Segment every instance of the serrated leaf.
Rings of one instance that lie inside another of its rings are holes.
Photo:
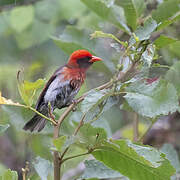
[[[16,31],[19,33],[20,33],[24,30],[29,26],[32,24],[34,16],[34,10],[33,6],[20,6],[22,7],[17,7],[13,8],[13,9],[10,13],[10,19],[11,27]]]
[[[159,50],[161,48],[167,46],[178,41],[177,39],[171,38],[167,36],[163,35],[159,35],[161,36],[155,40],[154,43]]]
[[[9,105],[16,106],[20,106],[24,107],[24,105],[21,105],[23,104],[13,102],[11,99],[6,99],[4,96],[3,98],[0,91],[0,104],[3,105]]]
[[[7,170],[1,175],[0,174],[0,179],[3,180],[18,180],[18,175],[16,171],[12,171],[9,169]]]
[[[139,114],[146,117],[155,118],[156,116],[163,115],[168,115],[168,113],[170,113],[174,112],[179,109],[177,92],[173,85],[165,81],[161,80],[157,80],[150,84],[140,81],[133,83],[128,87],[126,89],[127,94],[124,97],[132,109]]]
[[[92,155],[98,160],[102,162],[107,166],[134,180],[146,179],[147,180],[162,180],[167,179],[165,180],[170,180],[170,176],[174,174],[175,170],[171,165],[169,161],[166,159],[164,154],[149,146],[144,146],[131,143],[129,140],[118,140],[114,141],[110,142],[112,143],[105,142],[104,145],[92,152]]]
[[[34,163],[33,161],[34,167],[35,169],[38,174],[42,180],[47,180],[47,176],[51,173],[52,173],[53,169],[52,163],[49,163],[51,162],[40,157],[37,157],[35,161]]]
[[[82,176],[80,177],[83,179],[95,178],[104,179],[115,178],[122,177],[122,175],[118,172],[111,169],[106,166],[101,162],[98,161],[94,159],[95,160],[87,160],[84,162],[85,166],[86,167],[84,172]]]
[[[122,10],[117,6],[113,4],[111,5],[107,4],[106,1],[94,0],[88,1],[90,0],[81,0],[81,2],[82,2],[90,9],[103,19],[111,23],[128,33],[130,33],[130,31],[126,24],[124,18],[122,13],[121,15]]]
[[[9,124],[3,125],[0,124],[0,136],[8,129],[10,125]]]
[[[155,9],[152,13],[153,20],[154,18],[158,23],[161,22],[168,20],[168,18],[169,18],[176,14],[176,12],[180,11],[179,2],[179,0],[167,0],[163,2],[159,4],[159,5],[156,10]]]
[[[53,143],[55,147],[56,147],[59,152],[63,151],[62,150],[62,146],[65,144],[67,137],[65,136],[60,136],[60,137],[53,140]]]

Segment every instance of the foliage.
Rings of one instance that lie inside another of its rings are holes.
[[[24,148],[26,152],[18,155],[19,161],[27,159],[34,169],[25,168],[25,174],[14,167],[19,172],[3,169],[0,175],[0,179],[17,179],[23,175],[35,179],[53,179],[53,168],[51,153],[58,154],[62,175],[62,180],[72,168],[78,167],[80,162],[84,162],[85,168],[83,173],[69,177],[69,179],[105,179],[116,178],[137,180],[142,179],[166,180],[174,178],[179,175],[180,167],[178,155],[171,145],[164,145],[161,149],[148,145],[144,145],[142,140],[146,136],[153,125],[159,119],[179,111],[180,86],[179,82],[180,66],[179,61],[180,35],[179,29],[180,11],[179,0],[172,0],[156,1],[155,6],[151,1],[133,0],[80,0],[76,1],[72,0],[65,2],[58,0],[53,0],[53,4],[50,0],[33,2],[28,4],[23,0],[18,0],[17,5],[6,9],[4,3],[0,2],[3,7],[0,14],[0,50],[1,57],[0,86],[0,100],[2,116],[2,123],[0,119],[0,134],[1,138],[9,137],[15,146],[25,144]],[[65,120],[60,121],[64,114],[60,109],[55,111],[55,118],[58,122],[36,111],[34,107],[38,94],[45,84],[45,80],[39,77],[51,74],[50,65],[54,69],[56,65],[63,64],[71,53],[78,49],[86,49],[93,54],[101,57],[104,62],[95,65],[88,75],[89,79],[78,95],[80,97],[75,112],[69,113]],[[40,133],[30,134],[16,128],[30,118],[33,113],[37,113],[48,120],[47,127]],[[52,124],[55,128],[60,126],[60,133],[52,140],[53,133]],[[117,131],[129,138],[133,134],[134,143],[129,139],[116,137]],[[141,138],[135,131],[136,126],[142,126]],[[16,88],[13,84],[15,80],[9,76],[15,77],[17,72],[17,79]],[[128,136],[124,131],[124,127],[128,127]],[[102,86],[96,87],[103,82],[108,82]],[[23,62],[24,70],[19,66]],[[20,97],[16,97],[18,88]],[[21,168],[25,167],[21,163]],[[145,128],[150,124],[149,128]]]

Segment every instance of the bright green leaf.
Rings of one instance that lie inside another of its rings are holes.
[[[60,136],[60,137],[53,140],[53,143],[55,147],[56,147],[59,152],[63,151],[62,150],[62,147],[66,141],[66,138],[68,137],[64,136]]]
[[[156,149],[149,146],[136,145],[127,140],[117,140],[110,143],[107,142],[102,146],[93,151],[92,154],[96,159],[102,162],[107,166],[113,169],[134,180],[146,179],[147,180],[170,180],[170,176],[174,175],[175,170],[171,165],[169,161],[165,158],[165,155],[156,150]]]
[[[111,169],[104,165],[103,163],[98,161],[94,159],[95,160],[86,160],[84,163],[86,167],[84,172],[82,176],[80,177],[83,179],[95,178],[104,179],[115,178],[122,177],[122,175],[118,172]]]
[[[0,124],[0,136],[8,129],[10,125],[9,124],[3,125]]]
[[[105,130],[102,128],[96,127],[92,127],[94,126],[88,123],[87,123],[83,125],[80,129],[78,133],[78,138],[79,142],[75,142],[81,146],[81,145],[86,147],[93,146],[97,146],[101,145],[102,142],[107,139],[107,135]]]
[[[127,22],[128,25],[134,30],[136,29],[137,21],[137,15],[135,7],[132,0],[117,0],[116,2],[119,6],[123,7]]]
[[[32,82],[25,81],[21,83],[20,81],[18,85],[19,92],[21,96],[21,97],[25,103],[26,105],[30,105],[31,106],[33,102],[34,99],[33,99],[37,89],[41,88],[45,84],[45,80],[41,79],[36,80],[38,81]]]
[[[20,6],[22,7],[17,7],[13,8],[13,9],[10,14],[10,19],[11,27],[16,31],[19,33],[20,33],[26,29],[26,28],[32,24],[34,16],[34,10],[33,6]]]
[[[128,103],[134,111],[143,116],[154,118],[157,116],[162,115],[167,115],[170,113],[174,112],[179,109],[177,92],[173,85],[162,80],[158,80],[154,82],[149,84],[145,82],[140,81],[133,83],[128,87],[126,89],[127,94],[123,97],[127,100]]]
[[[126,24],[122,13],[121,15],[121,11],[122,12],[121,8],[113,4],[107,4],[106,1],[94,0],[88,1],[90,0],[81,0],[87,7],[93,11],[104,20],[105,20],[111,23],[128,33],[130,33],[130,31]]]
[[[44,159],[40,157],[37,157],[34,163],[33,162],[34,166],[34,167],[36,171],[42,180],[47,180],[47,176],[51,173],[52,173],[53,169],[52,165],[49,161]]]
[[[16,171],[12,171],[9,169],[7,170],[1,175],[0,174],[0,179],[3,180],[18,180],[18,175]]]
[[[152,13],[153,20],[154,18],[157,22],[157,23],[165,21],[169,20],[167,19],[169,18],[176,14],[176,12],[180,11],[179,2],[179,0],[168,0],[166,1],[162,2],[164,3],[160,3],[156,10],[155,9]]]
[[[154,41],[154,43],[159,50],[161,48],[167,46],[170,44],[174,43],[178,41],[177,39],[171,38],[167,36],[163,35],[162,35]]]

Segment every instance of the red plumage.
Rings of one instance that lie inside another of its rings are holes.
[[[100,58],[93,56],[86,50],[78,50],[74,52],[73,52],[70,57],[67,64],[57,69],[46,84],[43,90],[40,95],[36,105],[36,110],[46,116],[49,116],[48,105],[48,103],[50,103],[53,111],[57,108],[61,109],[62,108],[67,106],[72,103],[74,97],[78,92],[85,79],[86,71],[94,62],[102,60]],[[35,114],[33,118],[25,124],[25,125],[23,129],[26,130],[30,130],[31,132],[35,130],[40,131],[45,127],[47,121],[42,117],[37,114]]]

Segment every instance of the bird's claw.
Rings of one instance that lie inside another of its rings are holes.
[[[77,100],[73,99],[75,100],[72,100],[72,103],[74,106],[72,110],[73,112],[77,110],[76,106],[77,104]]]

